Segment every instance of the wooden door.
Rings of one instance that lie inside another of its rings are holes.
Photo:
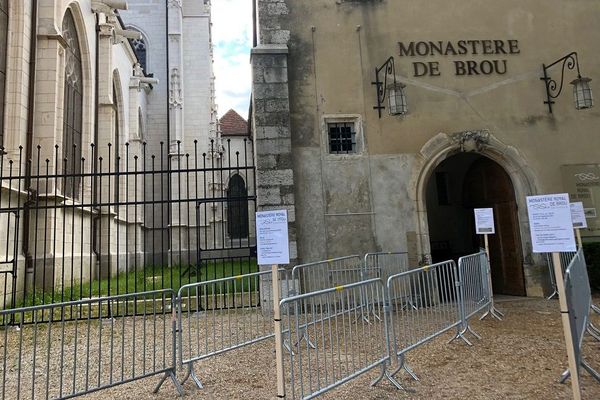
[[[465,175],[463,198],[465,207],[472,208],[493,208],[496,228],[496,234],[489,236],[490,248],[490,261],[492,273],[492,285],[495,293],[522,296],[526,295],[523,271],[523,262],[516,203],[513,185],[508,175],[500,165],[489,159],[482,157],[474,162]]]

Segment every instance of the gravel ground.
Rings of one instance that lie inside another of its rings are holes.
[[[373,388],[367,384],[379,374],[373,371],[324,395],[325,399],[452,399],[463,397],[474,399],[571,399],[571,386],[558,384],[559,375],[568,366],[557,300],[529,299],[505,299],[497,305],[507,315],[502,322],[489,318],[483,321],[473,320],[472,328],[482,336],[481,340],[473,339],[474,347],[468,347],[461,341],[447,342],[453,335],[448,333],[409,353],[406,360],[420,378],[419,382],[412,381],[404,372],[397,375],[399,381],[412,392],[399,391],[386,381]],[[273,340],[267,341],[196,363],[195,368],[206,389],[197,390],[190,380],[183,386],[186,391],[185,399],[269,399],[275,397],[274,362]],[[168,381],[156,396],[150,392],[160,378],[152,377],[84,396],[88,399],[172,399],[176,397],[172,383]],[[583,355],[593,367],[600,370],[600,343],[588,336],[584,343]],[[600,385],[583,371],[581,380],[584,399],[600,399]],[[116,371],[120,371],[120,353],[116,353],[112,361]],[[18,341],[7,340],[7,348],[11,349]],[[600,317],[593,315],[593,322],[600,327]],[[84,331],[80,329],[77,341],[83,341]],[[136,359],[143,362],[142,355],[137,352]],[[31,385],[24,382],[21,387],[31,389]],[[15,398],[9,392],[1,398]],[[6,388],[15,387],[8,379]],[[35,376],[42,375],[44,371],[37,371]],[[73,379],[65,372],[68,381]]]

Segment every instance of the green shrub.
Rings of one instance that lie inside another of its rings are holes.
[[[589,243],[584,243],[583,245],[585,257],[588,269],[588,273],[591,287],[592,291],[596,292],[600,292],[600,242],[591,242]]]

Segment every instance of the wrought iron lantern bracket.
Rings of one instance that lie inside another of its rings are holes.
[[[372,108],[378,111],[379,118],[383,117],[382,116],[382,110],[385,109],[384,102],[386,98],[388,85],[387,81],[390,74],[393,78],[393,84],[395,88],[397,84],[395,74],[395,68],[394,59],[391,55],[381,67],[375,69],[375,81],[371,84],[376,86],[377,105]],[[384,72],[383,81],[380,77],[380,74],[383,70],[383,74]]]
[[[576,69],[578,81],[582,79],[579,65],[577,52],[572,52],[548,65],[543,64],[543,76],[539,79],[544,81],[546,90],[546,99],[543,103],[548,105],[549,113],[553,113],[552,106],[555,102],[554,100],[561,94],[563,88],[564,82],[565,69],[573,70]],[[548,75],[548,70],[558,64],[561,64],[561,73],[559,82]]]

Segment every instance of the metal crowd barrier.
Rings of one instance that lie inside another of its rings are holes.
[[[379,253],[369,253],[365,255],[364,262],[364,266],[363,279],[381,278],[383,282],[387,282],[388,278],[393,275],[405,272],[409,270],[408,254],[405,252],[381,252]],[[412,303],[411,307],[416,307]],[[395,300],[393,297],[389,300]],[[411,301],[408,297],[407,301]],[[376,314],[375,317],[379,317]]]
[[[292,270],[292,278],[298,285],[296,293],[308,293],[337,286],[360,281],[362,276],[363,262],[359,255],[353,255],[351,256],[341,257],[327,260],[297,265]]]
[[[458,281],[458,274],[455,261],[446,261],[391,276],[387,281],[387,293],[390,300],[390,321],[392,350],[398,358],[398,367],[391,375],[395,375],[403,368],[405,353],[439,336],[452,328],[457,328],[461,326],[459,298],[460,294],[456,285]]]
[[[377,253],[369,253],[364,256],[364,268],[363,279],[381,278],[384,283],[390,276],[407,271],[409,269],[408,254],[405,252],[381,252]]]
[[[272,272],[269,270],[260,272],[195,283],[182,286],[179,291],[178,323],[179,361],[180,365],[188,367],[181,384],[185,383],[190,376],[199,389],[204,387],[193,368],[194,362],[260,342],[274,337],[273,322]],[[288,296],[293,287],[288,271],[281,269],[279,273],[282,296]]]
[[[297,265],[292,270],[292,280],[296,285],[295,290],[295,294],[309,293],[342,285],[361,281],[363,276],[363,271],[364,265],[359,255],[351,255],[327,260]],[[307,330],[306,326],[302,326],[298,342],[291,343],[286,340],[283,342],[291,348],[290,345],[297,346],[304,340],[308,346],[314,347]],[[361,318],[365,318],[369,311],[365,308],[361,313]],[[365,302],[361,302],[358,306],[362,306]]]
[[[469,321],[474,315],[485,310],[489,310],[491,306],[491,289],[488,283],[488,276],[489,270],[487,257],[486,253],[484,251],[459,258],[458,267],[458,281],[460,301],[460,311],[461,327],[453,339],[460,338],[470,345],[473,345],[465,336],[466,331],[470,333],[480,340],[481,338],[470,326]]]
[[[381,368],[380,376],[373,385],[386,378],[398,388],[402,388],[398,382],[388,374],[386,366],[390,357],[389,350],[389,332],[387,328],[387,314],[383,309],[386,303],[385,287],[380,279],[368,280],[316,291],[284,299],[280,301],[283,338],[288,342],[300,342],[306,329],[313,341],[313,346],[299,346],[295,352],[289,352],[289,357],[286,363],[286,371],[289,397],[293,399],[312,399],[375,368]],[[382,320],[368,322],[360,318],[361,308],[365,301],[372,305],[383,316]]]
[[[546,298],[551,299],[558,295],[558,292],[554,270],[552,254],[547,252],[546,257],[549,273],[552,291],[551,295]],[[578,253],[574,252],[560,252],[561,265],[564,274],[566,274],[566,270],[570,263],[571,263]],[[600,341],[600,328],[597,327],[590,322],[589,323],[586,330],[588,334],[598,341]],[[592,303],[591,306],[591,311],[600,314],[600,308],[596,305]]]
[[[600,374],[596,371],[583,359],[582,350],[582,346],[584,335],[589,326],[589,314],[592,309],[592,299],[586,262],[581,248],[572,258],[565,271],[565,294],[571,326],[571,330],[575,344],[575,355],[577,368],[582,368],[588,372],[594,379],[600,382]],[[562,374],[560,382],[564,383],[572,373],[572,371],[567,370]]]
[[[153,376],[164,375],[153,391],[157,392],[166,379],[171,379],[179,394],[183,396],[183,390],[176,379],[175,294],[172,290],[158,290],[147,292],[20,308],[0,311],[0,319],[1,373],[0,399],[67,399]]]
[[[546,259],[549,272],[551,287],[553,291],[547,298],[548,300],[553,298],[558,295],[558,290],[556,282],[556,278],[554,272],[554,266],[552,257],[552,253],[546,253]],[[564,274],[568,266],[571,262],[577,253],[575,252],[562,252],[558,254],[560,254],[561,266]]]
[[[590,322],[588,326],[588,330],[587,331],[592,337],[598,341],[600,341],[600,329],[595,326]],[[592,304],[591,309],[594,313],[599,314],[600,314],[600,308],[594,304]]]

